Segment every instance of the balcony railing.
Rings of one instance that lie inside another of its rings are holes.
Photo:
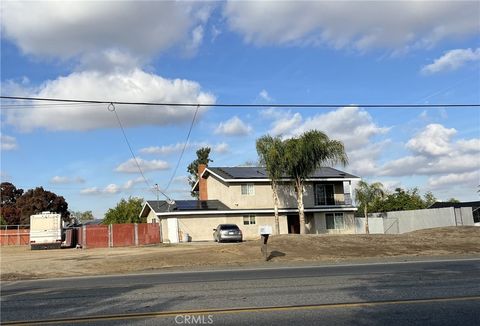
[[[328,199],[325,201],[316,202],[315,205],[316,206],[330,206],[349,205],[353,205],[353,203],[352,198],[350,193],[345,193],[344,196],[344,200],[332,199],[334,198]]]

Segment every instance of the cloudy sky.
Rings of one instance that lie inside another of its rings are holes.
[[[318,129],[345,143],[351,163],[344,169],[371,181],[381,181],[388,187],[419,187],[421,192],[432,191],[440,199],[478,200],[477,186],[480,182],[480,110],[468,108],[402,109],[362,109],[361,104],[390,103],[440,104],[459,103],[480,103],[480,3],[455,1],[349,2],[159,2],[1,2],[1,93],[6,95],[105,100],[109,101],[270,104],[293,103],[334,103],[340,106],[330,109],[229,109],[209,108],[200,110],[178,172],[174,173],[194,112],[193,108],[117,106],[116,110],[138,161],[151,185],[158,183],[171,198],[189,199],[186,168],[200,146],[212,147],[213,166],[234,166],[256,161],[255,140],[266,133],[287,138],[310,129]],[[3,101],[1,113],[1,179],[24,189],[41,186],[65,197],[73,210],[92,210],[99,218],[122,197],[135,196],[151,199],[156,198],[141,177],[113,113],[104,105],[83,105],[11,103]],[[357,107],[341,107],[340,104],[353,104]]]

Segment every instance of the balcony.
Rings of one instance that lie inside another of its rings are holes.
[[[350,193],[346,193],[342,195],[342,194],[334,196],[330,196],[322,198],[318,198],[316,195],[315,206],[342,206],[346,205],[349,206],[353,205],[353,201]]]

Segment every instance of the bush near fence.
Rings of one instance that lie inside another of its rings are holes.
[[[160,233],[160,225],[155,223],[143,223],[139,224],[122,224],[100,225],[87,225],[73,229],[75,230],[78,244],[85,248],[99,248],[120,247],[142,245],[157,244],[161,242]],[[0,245],[29,245],[29,226],[4,226],[0,231]]]

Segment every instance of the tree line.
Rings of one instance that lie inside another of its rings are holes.
[[[1,193],[0,218],[0,224],[5,225],[28,225],[30,222],[30,216],[41,212],[48,211],[61,214],[63,220],[68,222],[74,216],[80,223],[94,219],[92,211],[69,211],[65,198],[54,193],[46,190],[42,187],[38,187],[25,191],[16,187],[15,185],[9,182],[3,182],[0,186]],[[143,219],[139,217],[143,202],[143,198],[131,197],[127,199],[121,199],[116,206],[108,210],[102,222],[103,224],[120,223],[138,223],[145,222],[145,218]]]
[[[3,182],[0,186],[0,198],[1,202],[0,207],[0,223],[10,225],[29,224],[31,215],[40,213],[44,211],[49,211],[61,214],[63,220],[68,221],[70,216],[70,213],[68,209],[68,204],[63,196],[59,196],[52,192],[46,190],[42,187],[38,187],[25,191],[22,189],[17,189],[15,185],[9,182]]]

